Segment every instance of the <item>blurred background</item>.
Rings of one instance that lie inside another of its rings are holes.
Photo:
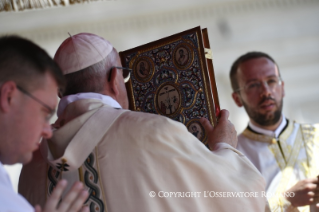
[[[17,12],[0,10],[0,35],[15,34],[28,38],[41,46],[52,56],[65,38],[69,37],[68,33],[75,34],[82,32],[91,32],[106,38],[120,51],[125,50],[198,26],[208,29],[210,43],[213,54],[213,62],[221,107],[230,110],[230,119],[239,133],[247,126],[248,118],[243,108],[237,108],[231,97],[231,88],[229,80],[229,74],[230,66],[237,57],[249,51],[262,51],[271,55],[279,65],[282,77],[285,82],[284,114],[291,120],[306,123],[315,123],[319,122],[319,26],[319,0],[165,0],[157,1],[151,0],[101,1],[87,0],[81,3],[63,6],[53,6],[42,9],[25,10]],[[15,187],[18,181],[21,165],[6,166],[9,172]],[[56,0],[45,0],[51,3]]]

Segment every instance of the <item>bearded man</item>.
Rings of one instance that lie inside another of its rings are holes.
[[[244,106],[250,120],[247,127],[238,137],[238,144],[237,149],[244,153],[251,161],[261,173],[266,180],[266,194],[272,211],[311,211],[316,211],[319,193],[318,188],[318,149],[319,138],[317,130],[318,126],[312,125],[300,124],[287,119],[282,112],[284,92],[284,82],[281,77],[278,66],[272,57],[262,52],[250,52],[241,56],[233,63],[230,73],[230,78],[233,91],[232,96],[236,104],[240,107]]]

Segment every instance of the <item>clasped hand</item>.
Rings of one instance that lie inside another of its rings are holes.
[[[292,206],[296,207],[314,204],[315,203],[319,203],[319,193],[318,182],[319,184],[318,178],[308,178],[310,179],[305,179],[300,181],[288,190],[285,192],[292,192],[295,194],[293,195],[285,195],[287,200],[291,203]],[[316,207],[319,208],[319,204],[317,204]]]

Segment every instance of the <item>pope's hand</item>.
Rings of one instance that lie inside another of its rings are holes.
[[[214,149],[214,146],[218,143],[224,142],[229,144],[235,148],[236,148],[237,144],[237,133],[233,124],[228,120],[229,114],[230,113],[226,110],[221,110],[220,113],[220,117],[217,124],[213,127],[209,121],[205,118],[201,118],[200,121],[202,125],[207,133],[208,143],[210,149]]]

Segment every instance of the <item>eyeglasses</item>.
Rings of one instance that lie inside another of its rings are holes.
[[[47,120],[45,121],[49,121],[51,119],[55,112],[55,109],[52,109],[51,107],[44,103],[40,100],[27,91],[21,87],[22,86],[17,85],[18,90],[19,90],[24,94],[28,96],[34,100],[39,103],[49,111],[49,112],[45,119]]]
[[[282,84],[282,81],[280,77],[271,77],[264,81],[254,81],[247,83],[244,87],[236,89],[235,92],[239,92],[239,91],[243,90],[247,93],[260,93],[262,90],[263,85],[265,85],[267,87],[272,91],[278,87]]]
[[[122,69],[123,71],[123,73],[124,83],[128,82],[130,78],[130,72],[133,70],[129,68],[121,67],[113,66],[112,68],[111,66],[110,73],[108,79],[109,82],[111,79],[112,70],[113,68]]]

